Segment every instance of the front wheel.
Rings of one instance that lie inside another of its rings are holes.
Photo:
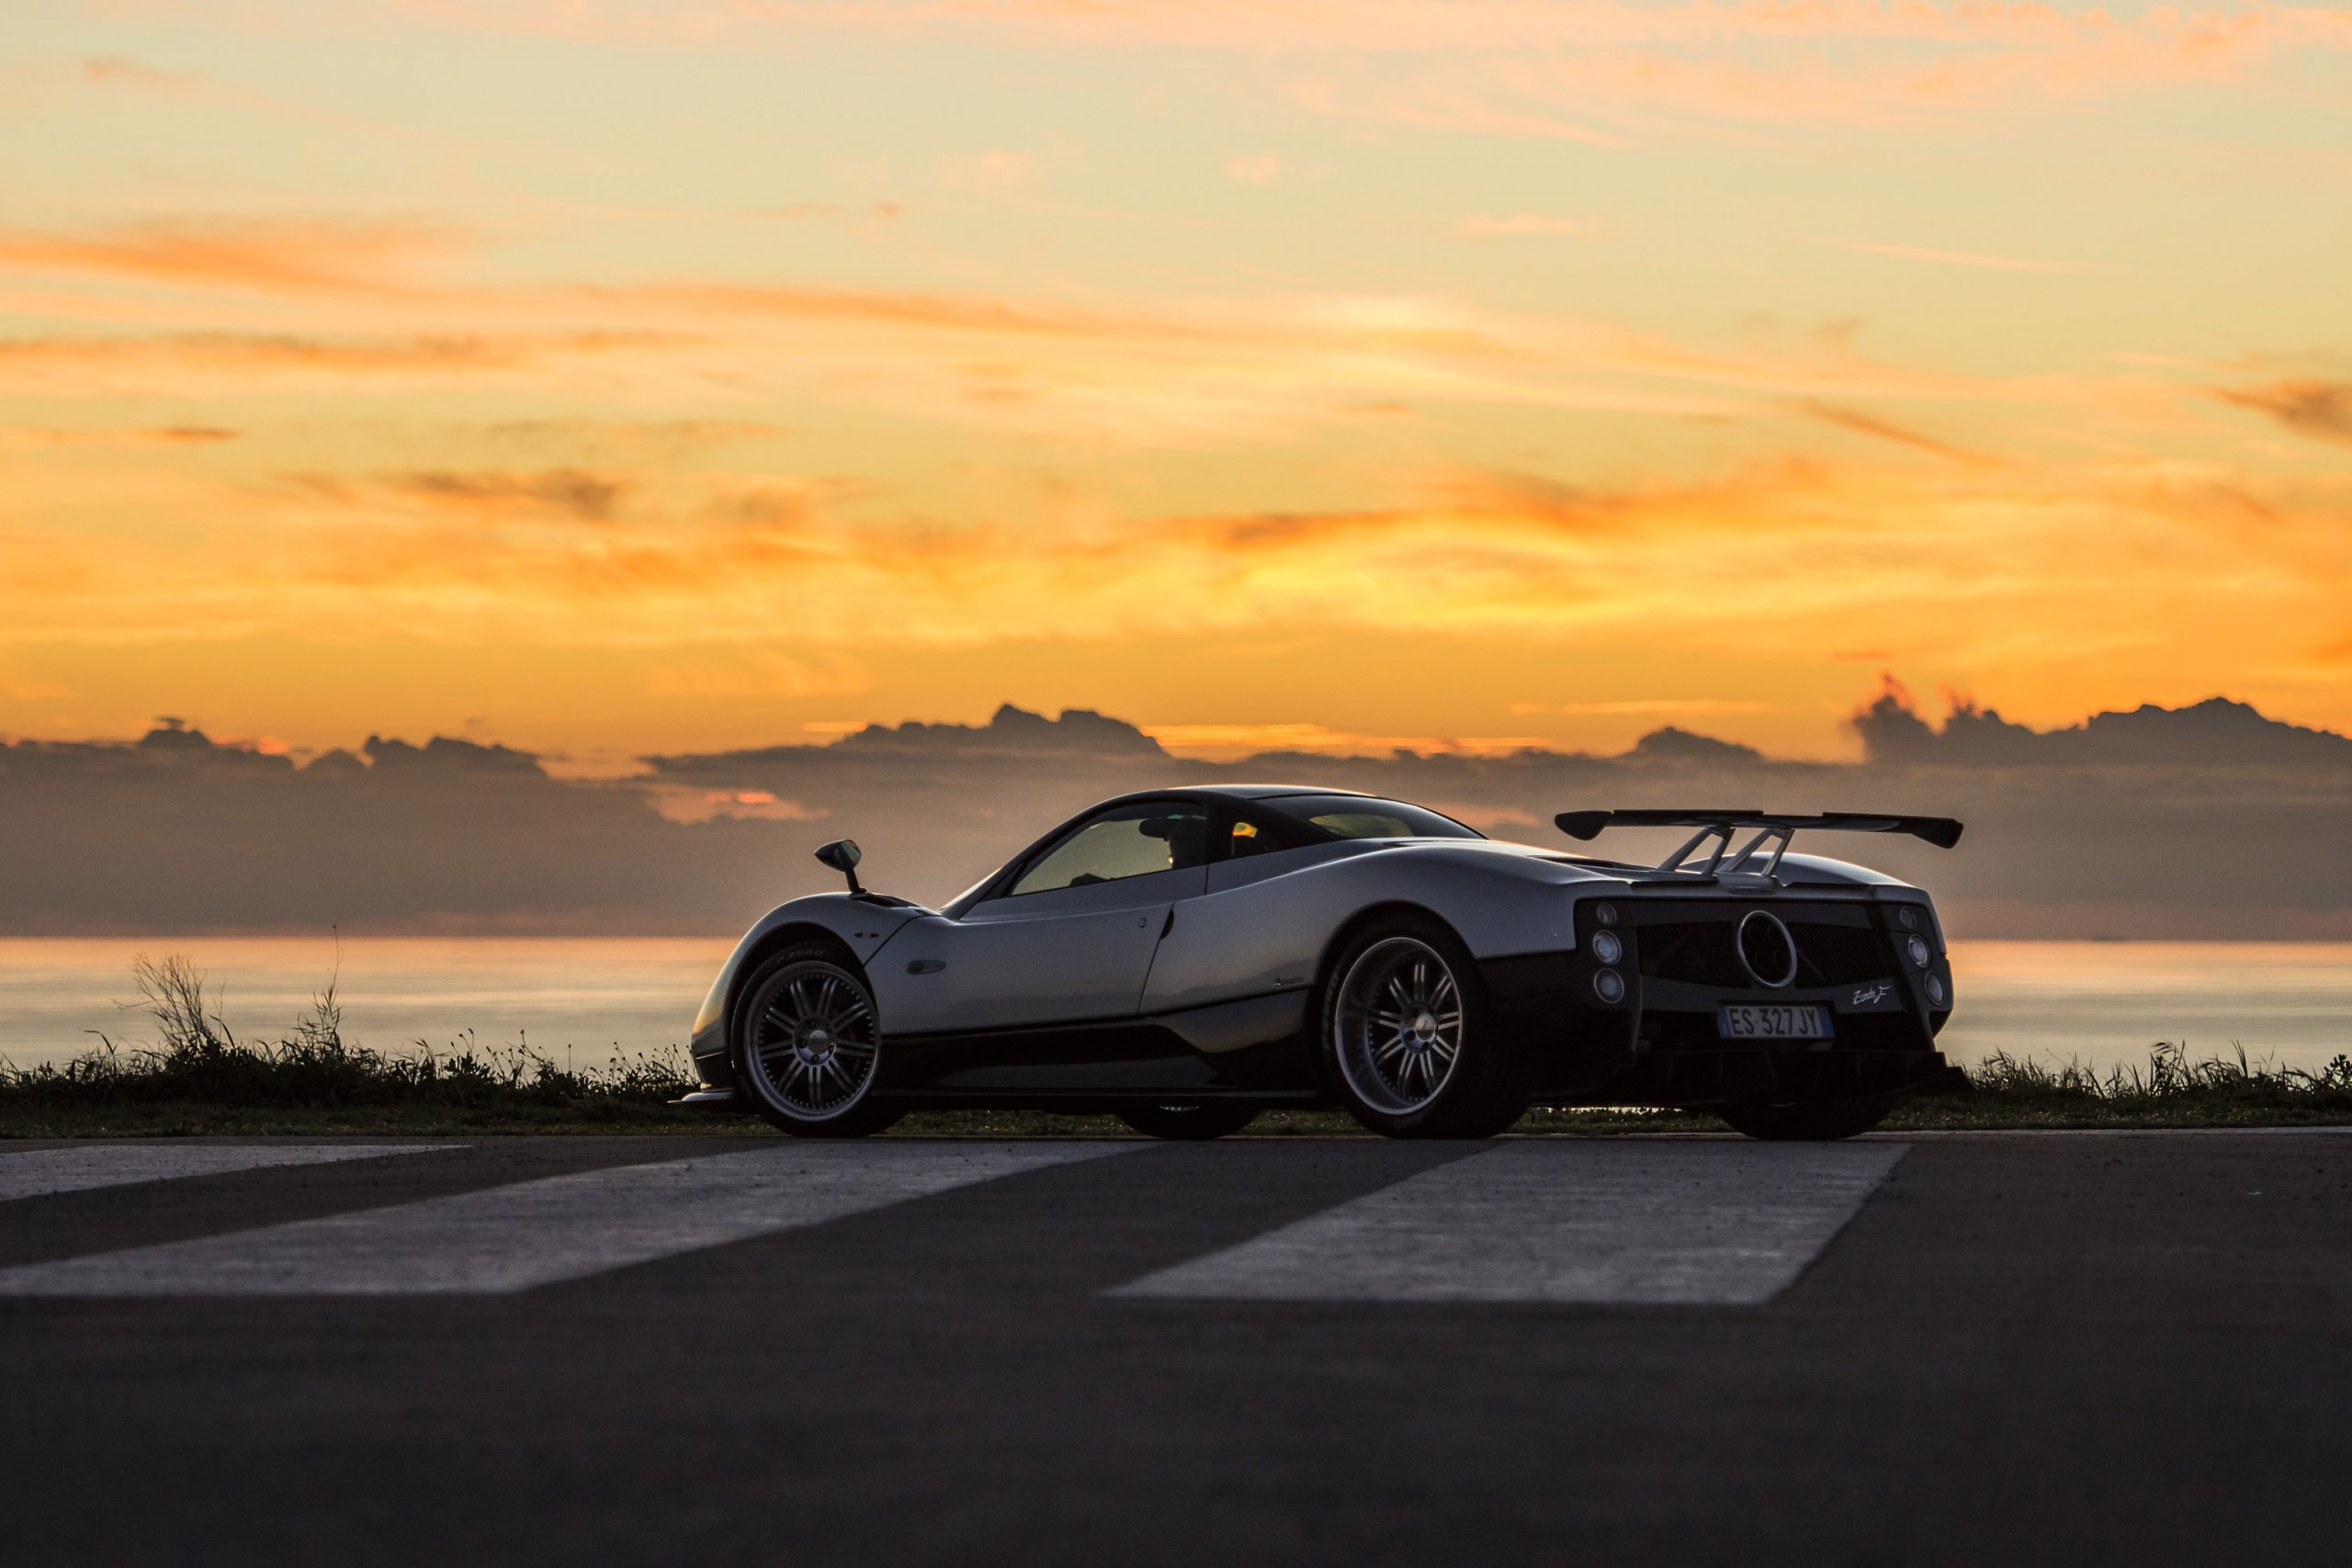
[[[1361,931],[1337,956],[1324,988],[1318,1015],[1320,1051],[1327,1077],[1344,1107],[1367,1129],[1390,1137],[1486,1138],[1517,1122],[1527,1105],[1521,1075],[1508,1043],[1488,1028],[1483,990],[1471,955],[1450,931],[1431,921],[1400,918]]]
[[[1258,1108],[1247,1105],[1210,1101],[1204,1103],[1142,1105],[1118,1110],[1116,1118],[1135,1131],[1148,1136],[1165,1140],[1192,1141],[1215,1139],[1240,1132],[1257,1119]]]
[[[1778,1104],[1756,1102],[1719,1108],[1717,1114],[1735,1130],[1749,1137],[1768,1141],[1836,1141],[1856,1136],[1877,1126],[1896,1104],[1896,1096],[1883,1095],[1847,1099],[1805,1100]]]
[[[857,1137],[881,1132],[899,1119],[903,1111],[870,1098],[881,1044],[875,1005],[862,976],[837,951],[821,942],[795,944],[770,957],[751,976],[741,993],[734,1025],[734,1065],[738,1081],[762,1116],[785,1133],[806,1137]]]

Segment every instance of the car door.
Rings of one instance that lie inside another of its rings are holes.
[[[1202,896],[1177,905],[1170,932],[1155,956],[1141,1010],[1153,1016],[1252,998],[1308,990],[1321,951],[1337,925],[1353,911],[1352,896],[1322,880],[1293,874],[1332,859],[1351,857],[1359,847],[1345,843],[1317,843],[1273,814],[1230,807],[1220,814]]]
[[[890,946],[883,961],[903,968],[907,979],[893,978],[893,999],[884,1028],[892,1034],[955,1032],[1134,1018],[1159,943],[1177,900],[1196,897],[1204,888],[1209,808],[1192,802],[1142,801],[1109,807],[1075,825],[1019,869],[1003,890],[955,918],[915,921]]]

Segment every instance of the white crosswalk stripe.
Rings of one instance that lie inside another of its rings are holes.
[[[486,1294],[516,1292],[834,1219],[1022,1172],[1131,1151],[1144,1145],[1111,1144],[810,1144],[602,1169],[192,1240],[0,1269],[0,1296],[216,1296]]]
[[[1776,1145],[1724,1143],[1524,1142],[1470,1156],[1226,1249],[1142,1278],[1108,1293],[1118,1296],[1306,1301],[1753,1304],[1774,1298],[1828,1245],[1905,1152],[1902,1145]]]
[[[273,1168],[332,1163],[436,1151],[458,1145],[425,1144],[374,1145],[164,1145],[118,1144],[0,1153],[0,1201]]]

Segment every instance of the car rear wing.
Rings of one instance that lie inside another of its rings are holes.
[[[1572,838],[1589,840],[1608,827],[1688,827],[1701,829],[1657,869],[1668,872],[1682,870],[1702,847],[1713,840],[1714,850],[1703,867],[1693,867],[1702,874],[1739,873],[1770,843],[1774,847],[1761,874],[1773,875],[1798,829],[1908,834],[1940,848],[1954,848],[1962,835],[1963,824],[1950,818],[1839,812],[1805,816],[1744,810],[1623,809],[1562,812],[1555,818],[1556,827]],[[1730,848],[1736,829],[1757,829],[1755,836],[1735,853]]]

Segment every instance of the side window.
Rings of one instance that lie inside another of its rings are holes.
[[[1272,853],[1297,846],[1295,831],[1287,831],[1269,819],[1230,810],[1222,818],[1223,828],[1218,837],[1216,859],[1241,859]]]
[[[1191,804],[1142,802],[1112,808],[1079,825],[1026,868],[1010,889],[1009,897],[1098,884],[1204,864],[1208,850],[1209,817],[1205,807]]]

